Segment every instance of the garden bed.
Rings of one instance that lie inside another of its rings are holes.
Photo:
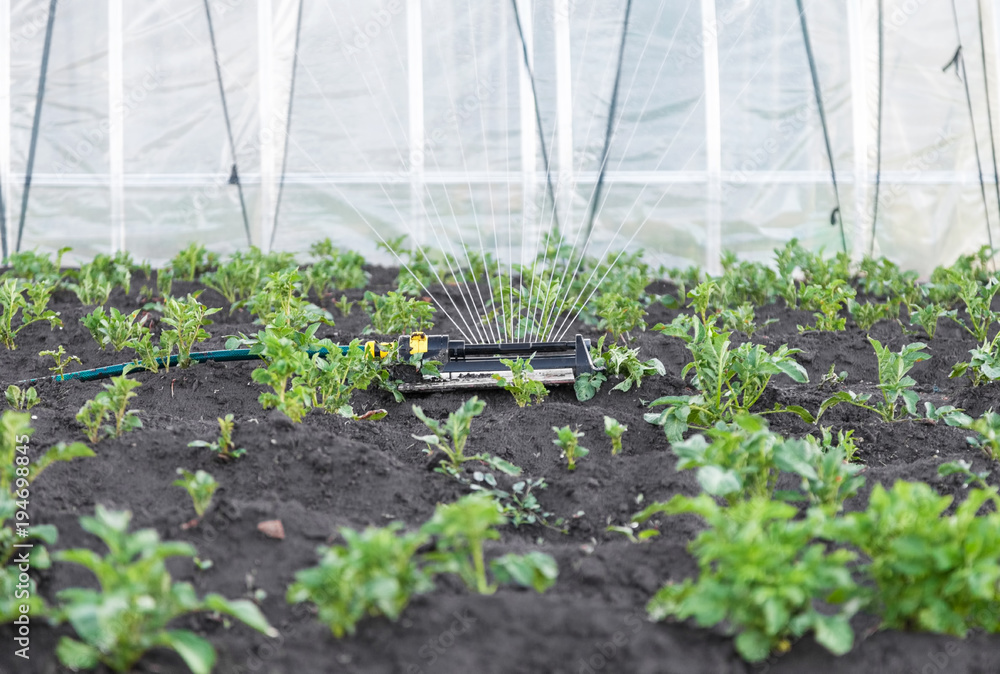
[[[468,489],[436,471],[413,434],[427,433],[409,409],[412,402],[438,420],[458,408],[471,392],[410,395],[402,405],[377,388],[354,394],[354,410],[388,409],[388,417],[373,423],[313,412],[297,425],[279,412],[261,410],[251,362],[211,363],[157,373],[135,372],[142,429],[97,444],[96,457],[53,465],[32,488],[30,521],[57,525],[61,537],[53,549],[99,546],[77,523],[98,504],[133,512],[133,528],[152,527],[166,540],[189,541],[212,566],[201,571],[188,559],[168,564],[176,579],[191,581],[200,594],[216,591],[230,598],[262,598],[261,609],[281,635],[271,639],[239,624],[228,628],[203,613],[180,624],[208,638],[218,650],[217,672],[802,672],[1000,672],[1000,637],[975,633],[967,639],[877,629],[874,618],[856,616],[854,650],[835,658],[807,636],[762,665],[748,665],[737,655],[730,636],[684,623],[648,622],[644,605],[663,583],[692,576],[698,567],[685,548],[702,525],[689,516],[663,518],[659,536],[637,545],[606,527],[625,524],[645,503],[700,491],[693,471],[679,472],[662,429],[644,421],[645,401],[692,392],[679,373],[691,357],[681,341],[647,330],[636,338],[643,358],[659,357],[668,374],[646,378],[638,390],[610,393],[607,384],[590,402],[578,403],[572,387],[555,388],[542,404],[521,409],[503,389],[478,391],[486,411],[472,422],[471,451],[490,453],[522,467],[528,478],[545,477],[549,487],[536,493],[544,509],[565,520],[565,533],[540,526],[504,527],[501,540],[487,546],[488,558],[508,552],[546,551],[558,561],[559,581],[544,594],[508,586],[487,597],[471,593],[457,579],[439,579],[435,591],[415,598],[396,623],[380,617],[361,621],[356,635],[336,640],[305,605],[286,604],[285,593],[296,571],[317,563],[316,547],[337,541],[339,527],[381,526],[395,519],[414,529],[429,518],[438,502],[453,502]],[[827,412],[822,423],[856,432],[866,484],[845,510],[862,509],[873,486],[901,479],[931,482],[942,494],[963,492],[959,479],[936,477],[940,463],[965,458],[983,471],[983,455],[966,443],[967,430],[910,421],[888,424],[862,409],[841,405]],[[759,408],[794,404],[815,410],[831,391],[818,385],[831,366],[848,372],[847,386],[856,391],[876,392],[877,361],[865,334],[849,320],[847,331],[798,334],[797,325],[809,323],[812,314],[775,304],[757,309],[757,320],[780,319],[753,336],[757,343],[803,349],[797,359],[810,373],[808,385],[775,376]],[[79,319],[88,312],[71,292],[58,291],[50,307],[61,313],[64,330],[37,323],[20,333],[16,351],[0,350],[2,384],[50,374],[37,352],[62,344],[91,368],[125,361],[128,355],[100,350]],[[953,363],[965,359],[976,341],[944,318],[927,351],[934,357],[912,369],[921,401],[957,405],[975,417],[997,404],[996,384],[972,389],[965,379],[948,379]],[[99,382],[38,383],[40,402],[34,409],[32,449],[84,439],[75,413],[102,388]],[[55,643],[73,630],[32,622],[30,662],[13,657],[13,627],[0,625],[0,672],[58,672]],[[172,484],[177,468],[209,470],[221,486],[200,525],[184,528],[194,515],[188,495]],[[220,294],[206,289],[200,300],[221,308],[201,349],[223,348],[226,335],[257,332],[248,312],[233,312]],[[248,451],[241,459],[222,464],[208,451],[187,444],[217,436],[217,416],[235,415],[235,443]],[[36,574],[41,594],[50,602],[61,588],[93,585],[93,576],[78,566],[58,563]],[[570,473],[553,442],[553,426],[579,426],[590,454]],[[346,319],[325,299],[338,324],[319,333],[343,343],[360,336],[369,319],[357,307]],[[187,671],[179,656],[159,649],[143,658],[137,672]],[[880,321],[869,333],[894,350],[913,341],[895,321]],[[772,431],[798,436],[816,430],[790,413],[768,416]],[[602,423],[605,414],[627,424],[623,454],[614,457]],[[142,306],[137,278],[129,295],[116,288],[109,304],[127,312]],[[373,268],[370,290],[393,290],[396,270]],[[277,541],[257,531],[260,521],[282,521],[286,538]],[[678,312],[653,302],[646,323],[669,322]],[[600,333],[581,324],[578,331],[596,341]],[[202,287],[176,282],[175,295]],[[657,294],[673,290],[658,283]],[[441,320],[434,333],[448,331]],[[355,300],[364,291],[346,291]]]

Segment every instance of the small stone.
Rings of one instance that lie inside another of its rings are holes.
[[[279,540],[283,540],[285,536],[282,522],[279,520],[271,520],[260,522],[257,526],[258,531],[271,538]]]

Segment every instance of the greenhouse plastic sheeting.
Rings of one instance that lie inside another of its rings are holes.
[[[1000,237],[1000,207],[992,137],[998,98],[1000,8],[973,0],[944,1],[883,0],[880,32],[879,3],[868,0],[803,0],[839,189],[835,193],[796,0],[633,0],[623,43],[626,0],[217,0],[0,1],[0,115],[0,177],[8,248],[53,250],[68,244],[77,260],[123,248],[159,264],[193,239],[223,253],[247,246],[300,251],[324,236],[388,263],[375,244],[407,233],[414,244],[450,251],[489,249],[510,263],[531,258],[544,234],[557,224],[569,243],[596,255],[623,247],[646,249],[650,260],[672,266],[699,264],[716,270],[722,250],[761,260],[792,237],[832,253],[845,245],[856,258],[873,251],[923,272]],[[28,199],[24,195],[46,33],[51,22],[52,38]],[[216,68],[206,6],[214,28]]]

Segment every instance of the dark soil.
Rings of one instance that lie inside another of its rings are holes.
[[[438,419],[461,404],[468,391],[412,396],[401,405],[379,390],[355,394],[355,410],[387,408],[390,416],[380,422],[356,422],[314,412],[299,425],[260,407],[251,363],[205,364],[167,374],[136,373],[143,429],[96,445],[97,457],[52,466],[32,487],[31,522],[56,524],[61,532],[57,548],[99,545],[77,522],[97,504],[133,511],[133,527],[153,527],[165,539],[190,541],[214,566],[201,572],[187,559],[170,563],[175,578],[192,582],[201,594],[214,591],[236,599],[264,589],[263,611],[281,635],[273,640],[240,625],[228,628],[204,615],[181,622],[211,639],[219,654],[216,672],[675,672],[679,673],[796,672],[1000,672],[1000,637],[977,634],[963,640],[927,634],[878,631],[872,618],[857,618],[855,650],[837,659],[806,637],[763,666],[745,665],[724,632],[645,620],[644,604],[662,584],[692,575],[697,567],[685,548],[700,526],[691,518],[667,518],[660,537],[635,545],[605,527],[626,522],[642,496],[646,503],[698,491],[692,472],[679,473],[661,430],[643,421],[643,400],[690,391],[678,374],[689,357],[681,342],[650,331],[638,335],[643,357],[660,357],[669,374],[647,380],[637,392],[608,394],[609,384],[591,402],[578,403],[570,387],[555,389],[541,406],[520,409],[504,390],[478,391],[488,408],[473,424],[472,451],[488,451],[523,467],[529,477],[545,476],[550,486],[538,495],[544,508],[568,521],[567,534],[538,526],[506,529],[488,555],[541,548],[559,560],[559,582],[544,595],[505,586],[491,596],[478,596],[445,578],[432,593],[415,599],[396,624],[382,617],[362,621],[355,636],[338,640],[305,607],[286,604],[285,593],[295,571],[316,564],[316,546],[336,541],[339,527],[361,528],[400,520],[415,529],[431,515],[437,503],[453,501],[464,493],[462,485],[430,470],[420,444],[410,436],[423,428],[409,410],[413,402]],[[829,411],[823,422],[855,431],[867,469],[865,490],[848,508],[862,508],[873,485],[901,479],[929,481],[943,493],[962,493],[958,482],[936,478],[939,463],[964,457],[983,470],[984,458],[966,444],[962,430],[909,422],[887,425],[863,410],[841,406]],[[847,386],[856,391],[875,391],[877,361],[864,333],[851,324],[846,332],[798,335],[796,325],[809,323],[812,315],[772,305],[758,310],[758,320],[780,318],[754,338],[772,347],[785,343],[798,349],[812,382],[803,386],[777,376],[762,406],[780,402],[815,408],[830,392],[818,384],[832,364],[849,373]],[[53,301],[66,325],[62,331],[34,325],[20,333],[17,351],[0,350],[0,379],[4,383],[49,374],[37,352],[62,344],[89,368],[121,362],[128,357],[99,350],[78,319],[90,310],[62,292]],[[974,389],[947,376],[954,362],[965,359],[974,340],[944,319],[930,347],[933,358],[913,369],[922,400],[959,405],[974,415],[998,404],[996,387]],[[33,448],[84,438],[73,416],[100,388],[100,383],[40,383]],[[0,627],[0,672],[60,672],[54,652],[57,639],[72,630],[32,623],[30,663],[15,658],[11,627]],[[211,471],[221,485],[213,506],[199,527],[181,528],[194,514],[186,492],[171,485],[178,467]],[[216,416],[236,415],[236,443],[249,451],[238,461],[220,464],[208,450],[187,447],[188,442],[217,436]],[[221,348],[225,335],[257,330],[246,313],[232,314],[221,296],[206,290],[201,300],[226,309],[215,316],[212,339],[198,348]],[[552,425],[579,425],[591,454],[570,474],[552,442]],[[48,601],[63,587],[95,584],[91,574],[74,565],[59,564],[35,575]],[[325,300],[338,322],[327,334],[342,341],[360,335],[368,320],[359,309],[344,318]],[[601,419],[606,413],[628,425],[623,455],[612,457]],[[155,650],[140,663],[137,672],[187,671],[174,654]],[[871,334],[895,348],[920,338],[905,335],[898,324],[882,321]],[[815,431],[793,415],[769,416],[772,429],[790,436]],[[279,542],[257,532],[259,521],[281,519],[287,537]],[[136,282],[129,297],[117,290],[110,304],[129,310],[142,306]],[[394,270],[373,269],[372,290],[391,290]],[[668,321],[676,314],[654,303],[648,322]],[[179,282],[174,293],[196,288]]]

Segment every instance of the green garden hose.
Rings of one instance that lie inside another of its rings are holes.
[[[22,381],[18,384],[30,384],[45,380],[62,381],[76,380],[83,381],[90,381],[108,378],[122,375],[127,367],[140,364],[135,361],[131,362],[39,378]],[[260,356],[255,354],[251,354],[250,349],[224,349],[218,350],[190,353],[190,359],[194,362],[202,362],[215,361],[219,362],[236,361],[259,360]],[[179,361],[179,355],[173,355],[168,358],[157,358],[157,362],[161,366],[175,367]],[[327,353],[326,348],[316,351],[310,351],[310,356],[318,353],[322,355]],[[349,346],[340,346],[343,353],[347,353]]]

